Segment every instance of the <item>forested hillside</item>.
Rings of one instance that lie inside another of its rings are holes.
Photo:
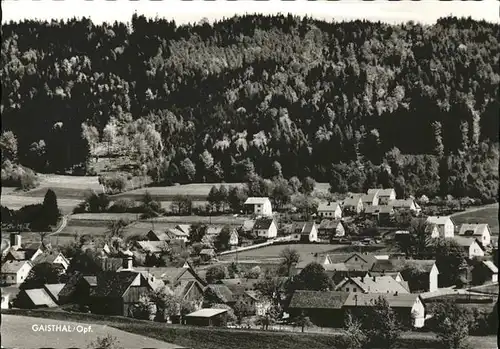
[[[497,196],[498,184],[499,98],[499,25],[467,19],[444,18],[431,27],[410,23],[397,26],[363,21],[331,23],[288,16],[254,16],[236,17],[212,24],[178,26],[173,22],[134,16],[130,26],[120,23],[97,25],[86,19],[63,22],[24,22],[2,25],[2,156],[11,163],[20,163],[37,171],[64,172],[78,167],[84,171],[92,153],[103,144],[110,154],[124,153],[143,165],[140,170],[149,173],[159,183],[205,181],[243,181],[253,173],[268,178],[282,174],[285,178],[310,176],[319,181],[330,181],[335,191],[358,190],[375,185],[394,185],[406,194],[470,196],[491,199]]]

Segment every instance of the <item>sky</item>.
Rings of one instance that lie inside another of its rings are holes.
[[[2,0],[2,23],[12,20],[17,21],[25,19],[65,19],[75,17],[79,18],[85,16],[91,19],[95,24],[118,21],[129,22],[134,12],[151,17],[157,16],[175,20],[177,24],[197,22],[204,18],[211,21],[238,15],[260,13],[266,14],[289,13],[302,16],[306,15],[320,19],[340,21],[344,20],[363,19],[392,23],[405,22],[410,20],[427,24],[431,24],[441,17],[452,15],[459,17],[470,16],[475,19],[499,23],[499,2],[495,0],[471,1],[442,1],[434,0],[412,1],[406,0],[395,2],[396,1],[379,0],[368,2],[357,0],[325,1],[309,1],[305,0],[287,1],[274,0],[262,1],[245,0],[233,1],[220,0],[212,1],[195,0],[191,1],[169,0],[157,1],[141,0],[137,1],[121,0],[112,1],[98,0],[91,1],[79,0],[66,0],[62,1],[44,0],[35,1],[31,0]]]

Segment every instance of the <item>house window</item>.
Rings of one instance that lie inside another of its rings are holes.
[[[347,286],[346,291],[347,292],[349,292],[349,288]]]
[[[358,259],[359,258],[355,257],[355,261],[358,261]]]
[[[357,288],[353,288],[353,292],[357,292]]]

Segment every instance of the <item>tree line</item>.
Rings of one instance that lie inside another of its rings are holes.
[[[2,158],[12,163],[20,163],[37,171],[86,173],[92,154],[125,155],[138,164],[136,171],[148,174],[158,183],[217,182],[245,182],[253,173],[268,179],[279,173],[286,178],[310,176],[321,182],[334,182],[337,191],[356,190],[367,182],[371,185],[400,187],[404,193],[477,197],[492,200],[498,191],[498,89],[499,25],[483,21],[447,17],[428,27],[411,22],[395,25],[364,21],[330,23],[305,17],[252,15],[238,16],[213,23],[178,25],[173,21],[134,15],[129,25],[117,22],[95,25],[88,19],[10,22],[2,26],[2,121],[4,132],[1,140]]]

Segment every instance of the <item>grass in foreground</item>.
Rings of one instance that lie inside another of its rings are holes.
[[[288,349],[301,349],[305,348],[318,349],[343,349],[342,336],[322,333],[293,333],[251,330],[240,330],[216,328],[208,328],[178,325],[170,325],[121,317],[103,316],[91,314],[70,313],[54,310],[19,310],[2,310],[2,313],[55,319],[111,326],[129,332],[176,344],[187,348],[206,349],[273,349],[277,348]],[[411,332],[403,334],[403,337],[397,347],[401,349],[437,349],[441,347],[432,333]],[[474,343],[474,347],[480,349],[492,349],[497,348],[495,336],[487,337],[471,337],[470,342]]]

